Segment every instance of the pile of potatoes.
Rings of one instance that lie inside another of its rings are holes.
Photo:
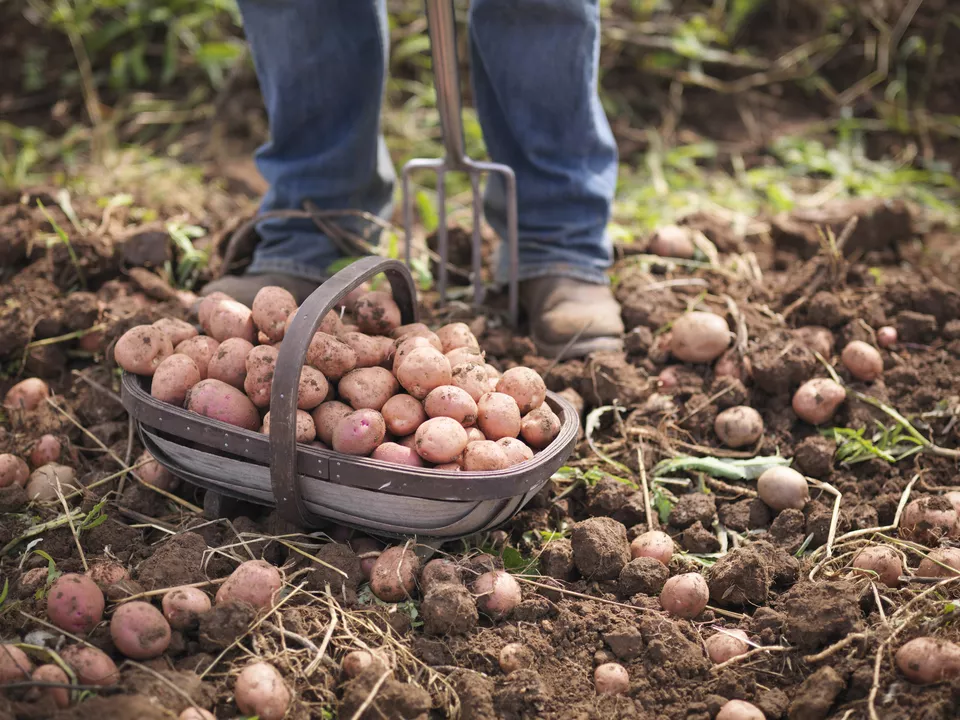
[[[431,331],[424,323],[401,325],[401,312],[389,293],[369,290],[346,300],[342,308],[354,322],[346,324],[337,310],[327,314],[311,341],[299,382],[296,434],[298,442],[394,464],[459,471],[497,471],[525,462],[556,439],[562,422],[545,402],[546,388],[543,379],[531,368],[513,367],[502,374],[486,361],[477,339],[466,323],[452,323]],[[272,382],[280,344],[298,309],[292,294],[279,287],[265,287],[257,294],[251,309],[218,292],[205,297],[197,313],[204,335],[186,321],[168,319],[132,328],[118,340],[113,351],[116,362],[128,372],[151,377],[152,396],[218,421],[269,434]]]

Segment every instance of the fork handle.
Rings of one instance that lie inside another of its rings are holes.
[[[442,136],[446,154],[447,170],[464,170],[466,159],[458,65],[457,59],[454,0],[425,0],[438,111],[440,116]]]

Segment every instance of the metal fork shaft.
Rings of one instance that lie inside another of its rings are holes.
[[[462,117],[461,97],[457,56],[454,4],[452,0],[426,0],[426,9],[436,96],[448,169],[455,171],[465,169],[464,164],[466,157]]]

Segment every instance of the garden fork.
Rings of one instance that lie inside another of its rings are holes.
[[[480,232],[482,205],[480,178],[483,173],[500,173],[504,179],[506,200],[506,238],[501,238],[506,244],[508,255],[508,287],[509,319],[511,326],[517,327],[519,312],[519,296],[518,279],[519,263],[516,180],[513,169],[503,164],[473,160],[466,156],[455,37],[454,0],[425,0],[435,87],[445,154],[443,159],[415,158],[406,163],[402,170],[403,213],[406,239],[406,263],[410,265],[413,212],[410,190],[410,174],[413,170],[429,168],[437,171],[438,207],[438,243],[439,265],[438,289],[442,306],[446,302],[448,249],[444,182],[447,172],[466,172],[471,181],[473,216],[472,243],[472,273],[474,304],[480,304],[484,298],[481,277],[481,239]]]

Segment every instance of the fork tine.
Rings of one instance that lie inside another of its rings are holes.
[[[473,214],[472,241],[472,276],[474,303],[480,306],[484,296],[484,290],[481,276],[482,248],[482,240],[480,232],[482,207],[480,188],[480,171],[476,169],[470,169],[469,174],[471,183]]]
[[[438,281],[438,289],[441,307],[446,305],[447,285],[448,239],[446,213],[446,193],[445,189],[446,167],[442,165],[438,170],[437,186],[438,196],[438,229],[437,233],[438,241],[439,266]]]
[[[413,168],[409,163],[404,165],[401,175],[402,187],[402,194],[403,216],[405,240],[405,263],[408,268],[411,267],[413,234],[413,218],[412,199],[410,195],[410,175]]]

